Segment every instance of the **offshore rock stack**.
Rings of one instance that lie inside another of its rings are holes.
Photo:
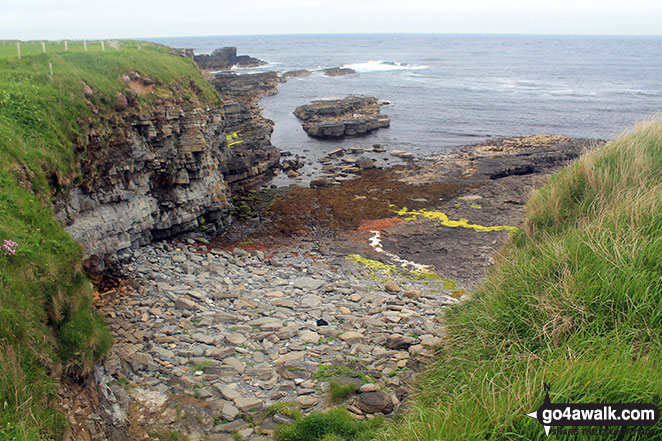
[[[303,129],[309,136],[317,138],[338,138],[346,136],[360,136],[381,128],[386,128],[390,126],[390,120],[387,116],[380,114],[380,107],[384,104],[374,97],[362,97],[352,96],[338,100],[320,100],[308,105],[303,105],[296,108],[294,115],[303,122]]]

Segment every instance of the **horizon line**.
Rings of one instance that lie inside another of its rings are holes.
[[[506,32],[491,32],[487,33],[473,32],[326,32],[316,33],[302,32],[300,33],[267,33],[245,34],[213,34],[191,35],[173,35],[118,37],[92,38],[83,38],[81,37],[69,38],[45,39],[41,38],[28,39],[10,38],[0,38],[0,42],[59,41],[67,40],[74,41],[124,40],[140,40],[147,41],[157,39],[198,38],[243,37],[267,37],[304,36],[329,36],[352,35],[360,36],[379,35],[438,35],[479,36],[518,36],[541,37],[614,37],[662,37],[662,34],[605,34],[597,33],[593,34],[589,33],[585,34],[569,33],[528,33]]]

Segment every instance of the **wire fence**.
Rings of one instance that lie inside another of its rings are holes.
[[[27,56],[37,55],[43,53],[85,52],[102,52],[108,50],[120,50],[120,42],[117,40],[75,40],[50,41],[30,41],[0,40],[0,59],[5,58],[16,58],[20,59]]]

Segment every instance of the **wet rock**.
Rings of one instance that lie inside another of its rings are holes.
[[[397,150],[392,150],[390,154],[397,157],[404,159],[409,159],[414,157],[413,153],[402,150],[399,150],[395,149]]]
[[[350,68],[332,67],[334,68],[326,68],[321,70],[324,74],[324,75],[333,77],[338,76],[342,76],[350,74],[354,74],[357,72],[356,71]]]
[[[312,74],[312,72],[305,70],[301,69],[303,70],[297,70],[285,72],[282,76],[286,79],[290,78],[294,78],[298,77],[307,76]]]
[[[311,188],[321,187],[325,187],[329,186],[333,184],[333,182],[330,178],[326,177],[317,177],[313,179],[312,179],[309,184]]]

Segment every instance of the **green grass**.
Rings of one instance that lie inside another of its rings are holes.
[[[42,48],[41,41],[20,41],[21,56],[23,57],[42,54]],[[0,58],[17,58],[17,50],[16,45],[17,41],[0,41]],[[64,41],[44,41],[47,54],[58,53],[65,53],[65,45]],[[84,44],[82,40],[68,40],[67,45],[68,52],[85,52]],[[102,53],[101,41],[91,40],[87,40],[87,53]],[[111,46],[107,40],[105,40],[105,51],[116,51]],[[119,42],[121,51],[125,42]]]
[[[544,397],[543,382],[551,385],[551,402],[650,402],[662,393],[662,215],[662,121],[641,124],[635,130],[582,157],[558,173],[528,201],[525,228],[514,234],[488,279],[471,299],[445,311],[447,334],[435,363],[419,377],[410,409],[399,420],[370,435],[379,440],[546,440],[542,425],[525,415],[537,409]],[[599,439],[662,440],[662,425],[658,422],[656,434],[637,435],[631,431]],[[597,439],[581,435],[573,439]]]
[[[341,401],[345,399],[357,391],[357,387],[353,384],[340,384],[335,381],[330,381],[329,386],[329,390],[330,398],[332,402],[337,402]]]
[[[298,405],[296,403],[288,402],[277,402],[267,408],[265,416],[272,416],[276,414],[284,415],[296,420],[301,419],[302,415]]]
[[[132,111],[148,110],[155,102],[176,102],[183,107],[220,104],[218,95],[199,73],[192,60],[170,55],[167,48],[147,43],[122,41],[120,50],[95,50],[92,41],[85,53],[72,42],[68,52],[55,51],[56,43],[49,43],[46,54],[41,53],[41,44],[35,43],[39,51],[33,51],[30,44],[23,45],[23,56],[20,61],[10,53],[15,43],[0,43],[0,241],[12,240],[18,243],[15,255],[6,255],[0,251],[0,362],[0,439],[62,439],[67,420],[56,410],[56,384],[62,375],[77,377],[85,375],[110,346],[111,338],[102,320],[90,307],[92,287],[81,271],[82,250],[64,231],[52,214],[52,204],[58,194],[73,184],[84,184],[94,179],[94,156],[100,153],[85,151],[86,131],[105,132],[112,130],[112,120],[131,110],[115,111],[114,104],[117,93],[129,95],[127,83],[120,77],[133,70],[154,80],[153,93],[138,96]],[[82,175],[78,161],[86,161],[91,171]],[[86,84],[95,93],[87,99],[82,91]],[[54,75],[49,76],[48,63],[53,65]]]
[[[147,434],[152,438],[162,441],[185,441],[189,439],[177,431],[161,430],[162,431],[150,432]]]
[[[382,419],[376,419],[367,423],[355,420],[347,410],[341,407],[338,407],[324,412],[314,412],[303,418],[297,419],[292,425],[281,425],[276,431],[276,439],[279,441],[349,441],[358,439],[381,425]]]

